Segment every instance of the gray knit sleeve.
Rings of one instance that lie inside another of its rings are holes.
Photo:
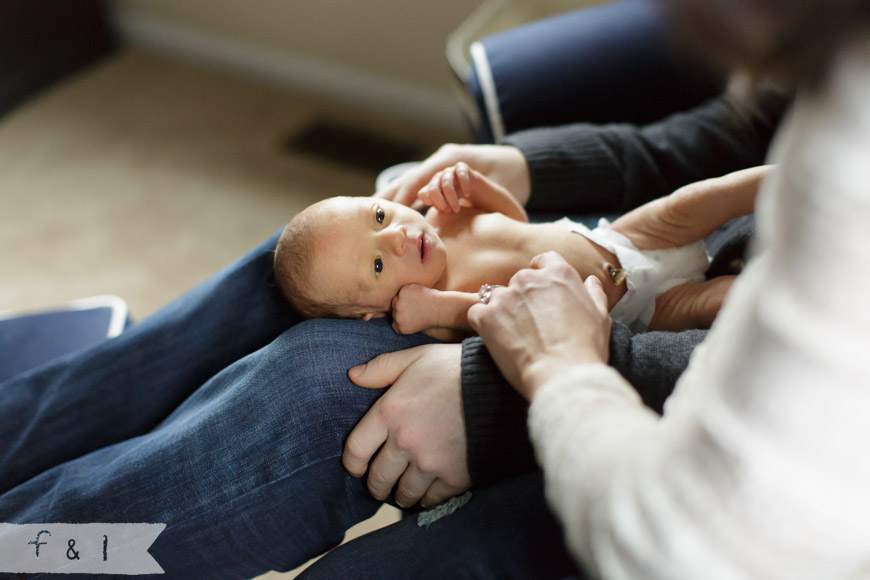
[[[468,466],[472,482],[477,487],[535,468],[534,454],[526,430],[527,403],[504,379],[480,338],[476,337],[463,341],[462,368],[463,405],[468,446]],[[671,393],[678,378],[687,365],[692,351],[706,336],[706,330],[695,330],[679,332],[653,332],[633,335],[625,326],[614,322],[611,334],[609,363],[635,387],[646,405],[660,413],[665,400]]]

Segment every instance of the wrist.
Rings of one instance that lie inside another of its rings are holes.
[[[596,352],[589,351],[569,360],[556,357],[547,357],[527,364],[521,373],[520,379],[523,384],[523,394],[531,402],[536,393],[546,384],[555,378],[566,374],[570,368],[585,364],[607,364]]]
[[[438,292],[441,297],[435,310],[439,327],[467,330],[471,329],[467,316],[468,309],[479,301],[477,294],[453,291]]]

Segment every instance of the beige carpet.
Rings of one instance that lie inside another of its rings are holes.
[[[113,293],[127,300],[134,320],[143,318],[264,240],[301,208],[321,198],[338,194],[370,194],[374,176],[304,155],[291,155],[282,145],[293,132],[318,115],[370,129],[375,128],[395,138],[415,140],[429,151],[445,140],[465,138],[460,135],[436,135],[413,127],[398,127],[384,119],[364,119],[345,111],[329,110],[306,99],[221,73],[178,63],[146,53],[127,50],[33,100],[0,120],[0,310],[41,308],[92,295]]]

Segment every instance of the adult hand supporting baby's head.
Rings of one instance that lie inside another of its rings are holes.
[[[418,202],[417,195],[421,188],[429,184],[435,174],[461,161],[500,184],[514,194],[522,206],[528,201],[531,186],[528,166],[522,153],[517,147],[502,145],[445,144],[418,166],[411,169],[393,181],[384,190],[374,193],[375,196],[411,206]],[[446,206],[438,210],[446,212],[450,209]]]
[[[490,353],[505,377],[522,394],[530,401],[539,387],[571,366],[583,363],[607,363],[611,323],[608,311],[608,302],[600,281],[592,275],[583,282],[578,273],[556,252],[548,252],[534,257],[529,268],[520,271],[512,277],[509,286],[493,290],[488,303],[475,305],[468,311],[468,321],[483,339]]]

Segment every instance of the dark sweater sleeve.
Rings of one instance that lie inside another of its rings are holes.
[[[694,181],[717,176],[762,163],[776,127],[789,102],[790,96],[773,89],[759,92],[751,104],[741,104],[726,94],[689,112],[676,114],[650,126],[578,124],[555,128],[536,129],[514,134],[503,141],[521,149],[528,160],[532,183],[529,211],[565,214],[624,212]],[[505,382],[479,337],[463,342],[462,383],[464,412],[468,442],[469,471],[476,487],[532,468],[536,464],[526,432],[526,402]],[[705,336],[705,331],[687,331],[680,333],[649,333],[633,335],[622,325],[614,324],[611,336],[610,363],[637,389],[646,404],[659,412],[694,348]]]
[[[494,481],[533,469],[536,464],[526,428],[527,403],[503,378],[481,339],[475,337],[464,340],[462,358],[463,404],[468,445],[468,467],[473,484],[478,487],[487,485]],[[693,330],[676,333],[654,332],[633,335],[624,325],[613,323],[611,335],[609,363],[636,388],[645,404],[660,413],[678,378],[688,364],[690,353],[706,336],[706,330]]]
[[[472,337],[463,341],[462,358],[462,387],[463,409],[468,447],[467,459],[470,476],[474,486],[480,487],[503,478],[532,470],[536,467],[534,453],[526,429],[527,402],[505,381],[480,337]]]
[[[529,165],[532,187],[528,211],[567,214],[598,213],[622,213],[650,200],[669,193],[685,184],[761,164],[778,123],[790,100],[790,96],[774,88],[758,91],[752,101],[742,102],[726,94],[690,111],[672,115],[662,121],[643,127],[625,124],[596,125],[580,124],[529,130],[510,135],[502,142],[518,147],[523,153]]]

